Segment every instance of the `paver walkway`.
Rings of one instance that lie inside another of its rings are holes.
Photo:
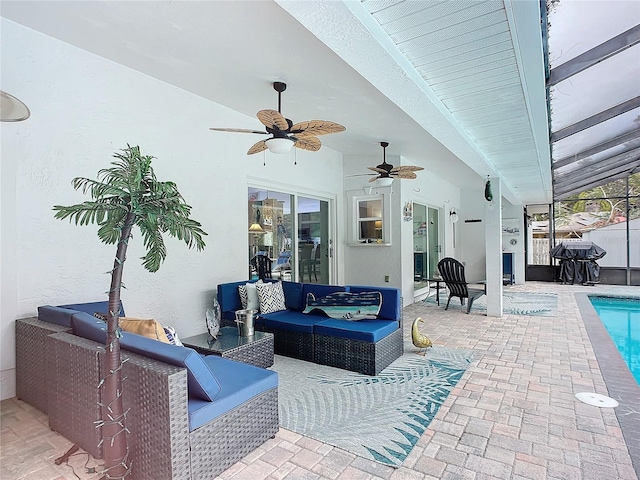
[[[589,287],[532,282],[505,288],[517,291],[558,293],[558,315],[554,317],[508,315],[498,318],[452,310],[419,303],[404,308],[405,339],[410,340],[409,327],[415,317],[420,316],[425,320],[420,329],[437,345],[475,350],[478,355],[401,468],[396,469],[357,457],[333,447],[283,429],[272,439],[221,475],[223,480],[301,480],[324,479],[356,480],[463,479],[549,479],[638,480],[614,409],[597,408],[578,402],[574,393],[588,391],[609,395],[602,373],[580,315],[574,294],[579,292],[640,295],[638,287],[595,286]],[[2,402],[2,445],[0,475],[2,479],[59,480],[76,478],[69,467],[53,465],[53,459],[61,455],[71,444],[47,429],[45,416],[22,402],[11,399]],[[100,463],[84,455],[71,459],[79,478],[99,478],[86,472],[85,461],[90,467]],[[640,412],[628,409],[619,411],[640,425]],[[640,459],[635,459],[637,469]]]

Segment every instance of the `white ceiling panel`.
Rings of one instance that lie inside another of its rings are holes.
[[[536,1],[498,0],[397,1],[391,0],[338,1],[218,1],[130,2],[2,1],[2,16],[253,117],[258,109],[275,107],[275,95],[269,84],[277,79],[288,83],[282,107],[291,118],[330,118],[345,125],[348,131],[322,139],[324,145],[346,154],[377,155],[381,138],[390,142],[389,153],[425,167],[452,183],[482,185],[488,174],[502,177],[505,195],[511,203],[543,203],[551,199],[551,179],[540,4]],[[450,168],[458,158],[460,168]]]

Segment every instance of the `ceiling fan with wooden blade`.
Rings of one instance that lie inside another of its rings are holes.
[[[218,131],[272,135],[270,138],[255,143],[248,151],[248,155],[258,153],[267,149],[274,153],[287,153],[294,147],[311,151],[319,151],[321,143],[317,136],[344,131],[345,127],[335,122],[320,120],[311,120],[294,124],[291,120],[286,118],[280,113],[281,107],[281,93],[286,90],[286,84],[282,82],[274,82],[273,87],[278,93],[278,110],[261,110],[256,114],[259,121],[266,127],[265,131],[248,129],[220,128],[210,128],[210,130]]]
[[[373,182],[382,179],[391,179],[395,178],[404,179],[413,179],[417,178],[416,171],[424,170],[424,167],[414,166],[402,166],[394,167],[393,165],[386,162],[386,147],[390,144],[387,142],[379,142],[383,149],[383,162],[375,167],[366,167],[371,170],[377,173],[367,175],[375,175],[368,182]]]

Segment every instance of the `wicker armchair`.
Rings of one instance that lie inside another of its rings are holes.
[[[201,416],[198,424],[190,426],[190,401],[187,369],[121,349],[124,379],[123,400],[127,415],[129,458],[132,464],[132,478],[143,480],[186,479],[213,479],[277,433],[279,428],[277,382],[227,410],[210,419]],[[16,380],[18,397],[48,414],[50,427],[97,458],[102,458],[101,429],[95,424],[102,419],[99,383],[104,376],[105,348],[103,344],[70,333],[70,327],[33,318],[16,320]],[[240,364],[220,357],[221,369],[229,371]],[[199,400],[201,406],[207,402]]]
[[[190,431],[188,405],[187,370],[182,368],[122,350],[124,382],[123,397],[129,433],[129,455],[132,465],[132,478],[141,480],[188,479],[213,479],[277,433],[279,428],[277,387],[270,389],[196,429]],[[94,397],[100,377],[99,369],[104,367],[104,346],[87,339],[68,333],[59,333],[46,337],[45,351],[50,355],[47,384],[51,397],[49,404],[49,419],[51,428],[96,456],[101,458],[101,450],[98,446],[100,431],[94,425],[97,404]],[[99,368],[87,367],[96,364]]]

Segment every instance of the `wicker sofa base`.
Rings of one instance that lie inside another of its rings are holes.
[[[265,327],[264,331],[269,332],[274,334],[274,353],[276,354],[290,357],[311,362],[314,361],[314,334],[282,330],[276,330]]]
[[[45,340],[48,335],[70,331],[70,328],[42,321],[37,317],[18,319],[15,324],[16,352],[16,393],[18,398],[28,403],[42,412],[47,413],[47,404],[49,393],[47,382],[47,356],[42,353],[45,346]]]
[[[314,334],[314,362],[319,364],[326,365],[369,375],[376,375],[403,354],[403,331],[399,329],[375,343],[323,335]]]
[[[126,420],[132,478],[140,480],[213,479],[277,433],[279,428],[277,388],[268,390],[193,431],[189,432],[187,370],[123,350],[123,404],[128,413]],[[94,368],[89,374],[73,374],[77,369],[70,364],[96,357],[100,367],[104,368],[105,346],[68,333],[60,333],[47,337],[48,355],[63,351],[57,363],[61,373],[55,379],[59,393],[72,392],[64,402],[49,403],[50,426],[67,438],[91,453],[96,451],[97,445],[94,421],[100,420],[99,411],[95,410],[95,400],[80,394],[84,390],[90,397],[98,392],[97,386],[102,375]],[[73,412],[85,412],[81,417]]]

